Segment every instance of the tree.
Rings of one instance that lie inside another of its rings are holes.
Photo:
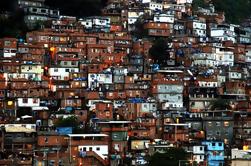
[[[239,1],[233,0],[212,0],[213,4],[214,4],[217,11],[221,11],[225,12],[226,20],[227,22],[232,23],[239,23],[244,19],[250,17],[251,13],[250,8],[251,7],[250,0],[237,0]]]
[[[76,117],[74,116],[70,116],[66,118],[59,118],[55,124],[56,127],[76,127],[80,124],[79,123]]]
[[[175,166],[179,165],[179,160],[187,160],[188,155],[187,154],[184,149],[180,148],[170,148],[164,153],[156,153],[152,156],[150,158],[149,162],[149,166]]]
[[[209,106],[210,106],[211,110],[220,110],[231,109],[230,104],[230,102],[228,100],[220,98],[219,98],[216,100],[211,102]]]
[[[147,37],[148,34],[146,29],[144,28],[144,24],[146,20],[151,18],[151,16],[147,13],[145,14],[140,16],[137,20],[134,25],[135,27],[134,32],[133,30],[132,35],[138,39],[143,39],[141,38]]]
[[[206,0],[193,0],[193,4],[192,5],[193,11],[199,10],[198,9],[198,7],[207,7],[208,6],[206,2],[204,1]]]
[[[79,122],[76,116],[70,116],[66,118],[59,118],[55,124],[55,127],[72,127],[73,129],[73,133],[77,133],[80,134],[85,133],[85,129],[80,127]]]
[[[46,0],[45,3],[47,5],[53,8],[58,8],[62,14],[67,15],[69,15],[79,17],[91,16],[95,15],[99,15],[101,14],[101,10],[104,6],[106,4],[106,0],[64,0],[62,4],[62,0]]]
[[[13,37],[25,36],[26,33],[28,29],[24,21],[24,11],[22,9],[18,9],[11,13],[10,13],[8,17],[1,17],[0,20],[0,37],[6,37],[4,36]]]
[[[149,50],[149,53],[152,58],[155,64],[156,63],[160,65],[165,65],[167,60],[169,59],[169,53],[168,48],[169,50],[168,44],[168,40],[164,38],[160,38],[156,40],[155,41],[153,45]]]

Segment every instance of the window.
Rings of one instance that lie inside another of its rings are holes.
[[[83,147],[83,151],[86,151],[86,147]]]
[[[27,98],[23,98],[23,103],[28,103],[28,99]]]
[[[6,46],[10,46],[11,44],[11,42],[9,41],[5,41],[4,44]]]
[[[65,72],[69,72],[70,70],[69,69],[65,69]]]
[[[222,146],[222,143],[217,144],[220,146]]]
[[[100,151],[100,148],[98,147],[96,147],[96,151]]]
[[[58,72],[58,68],[54,68],[54,72]]]
[[[108,118],[110,116],[110,112],[109,111],[105,111],[107,112],[105,113]]]
[[[92,151],[92,147],[89,147],[89,151]]]
[[[37,12],[37,9],[35,8],[32,9],[33,12]]]
[[[215,146],[215,143],[212,143],[212,146]]]
[[[33,101],[33,103],[38,103],[38,99],[34,98]]]
[[[221,123],[220,122],[216,122],[216,126],[219,126],[217,127],[221,126]]]
[[[41,9],[41,13],[46,13],[46,10],[45,9]]]
[[[48,137],[45,137],[44,141],[45,139],[45,143],[48,143]]]
[[[11,53],[16,53],[16,50],[11,50]]]

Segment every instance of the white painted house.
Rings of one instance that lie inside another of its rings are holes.
[[[154,22],[159,22],[170,23],[174,23],[174,19],[175,21],[174,16],[175,15],[169,14],[155,14],[154,17]]]
[[[203,162],[205,159],[205,146],[193,146],[193,160],[197,162],[198,163]]]
[[[58,80],[65,80],[69,79],[70,72],[71,73],[77,73],[79,72],[79,68],[58,68],[54,67],[56,68],[49,68],[48,73],[49,71],[49,74],[53,79]]]
[[[236,41],[236,36],[237,36],[235,32],[235,26],[231,26],[231,25],[229,26],[220,26],[211,28],[210,33],[210,35],[211,37],[220,41],[233,41],[235,44],[237,40]]]
[[[149,9],[152,11],[162,11],[163,9],[163,4],[162,3],[150,2],[149,5]]]
[[[18,97],[17,102],[18,107],[36,107],[40,106],[40,98],[19,98]]]

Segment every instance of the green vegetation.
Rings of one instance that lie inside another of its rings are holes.
[[[150,158],[149,162],[149,166],[178,166],[179,164],[179,160],[182,160],[184,163],[186,159],[187,161],[187,154],[184,149],[180,148],[171,148],[167,150],[166,153],[156,153],[152,156]]]
[[[204,0],[193,0],[193,5],[192,3],[193,11],[194,11],[198,9],[198,7],[207,7],[208,6],[207,2],[206,4]]]
[[[62,15],[67,15],[79,17],[91,16],[95,15],[99,15],[101,14],[101,10],[104,6],[106,1],[102,0],[63,0],[65,1],[59,0],[46,0],[45,3],[47,5],[53,8],[59,9]]]
[[[169,59],[168,44],[168,39],[164,38],[159,38],[155,40],[153,46],[150,48],[149,53],[151,56],[154,62],[155,63],[160,64],[158,65],[164,66],[166,65],[166,61]]]
[[[251,0],[212,0],[211,2],[214,4],[216,11],[221,12],[225,12],[226,22],[231,23],[239,24],[240,23],[245,19],[249,18],[251,15]],[[206,0],[194,0],[193,3],[193,9],[195,10],[199,7],[207,7],[208,5],[209,4],[204,1]]]
[[[0,37],[19,37],[24,36],[28,29],[24,21],[24,14],[23,10],[19,9],[16,10],[8,15],[0,17]]]
[[[234,23],[238,24],[239,23],[245,19],[251,16],[251,9],[250,11],[251,5],[251,0],[213,0],[213,4],[214,4],[217,11],[224,11],[225,13],[226,18],[227,22],[232,23]]]
[[[228,100],[219,98],[216,100],[211,102],[210,105],[211,110],[220,110],[231,109],[230,104],[230,102]]]
[[[70,116],[66,118],[59,118],[57,122],[55,124],[56,127],[77,127],[79,123],[78,122],[77,118],[74,116]]]
[[[149,19],[151,18],[149,14],[145,14],[141,16],[137,19],[137,20],[134,25],[135,25],[135,29],[132,33],[132,35],[138,39],[140,39],[144,38],[148,36],[148,32],[147,31],[144,27],[145,20]]]
[[[55,127],[72,127],[73,129],[73,133],[77,133],[82,134],[80,133],[85,133],[84,129],[82,128],[80,128],[78,119],[76,119],[78,118],[74,116],[70,116],[66,118],[59,118],[55,124]]]

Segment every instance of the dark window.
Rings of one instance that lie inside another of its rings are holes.
[[[95,149],[98,151],[100,151],[100,148],[98,147]]]
[[[89,147],[89,151],[92,151],[92,147]]]
[[[212,146],[215,146],[215,143],[212,143]]]
[[[23,103],[28,103],[28,99],[27,98],[23,98]]]
[[[222,143],[219,143],[219,146],[222,146]]]
[[[45,137],[45,143],[48,143],[48,137]]]

